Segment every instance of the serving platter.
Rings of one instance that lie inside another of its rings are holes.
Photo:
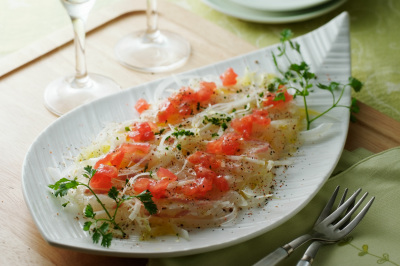
[[[347,134],[349,118],[348,110],[337,108],[315,125],[326,123],[334,124],[329,131],[310,142],[306,142],[293,158],[294,164],[283,174],[278,176],[274,197],[264,208],[242,213],[237,224],[223,228],[203,229],[190,232],[190,240],[181,239],[174,236],[167,236],[148,241],[141,241],[134,237],[122,240],[114,239],[110,249],[92,243],[90,236],[82,230],[83,219],[77,213],[65,210],[60,203],[50,192],[47,186],[56,181],[48,172],[49,168],[65,169],[71,162],[71,158],[77,155],[80,148],[86,147],[107,123],[129,120],[137,115],[133,107],[138,98],[145,98],[151,101],[154,96],[154,91],[160,83],[165,82],[180,86],[176,80],[184,80],[189,76],[220,75],[227,67],[233,67],[239,75],[243,74],[246,68],[259,72],[276,72],[270,52],[277,50],[276,45],[205,67],[164,79],[137,86],[80,107],[61,117],[43,131],[31,146],[24,161],[22,173],[22,184],[25,201],[40,232],[46,241],[52,245],[90,253],[126,257],[167,257],[193,254],[222,248],[242,242],[273,229],[292,217],[304,207],[320,189],[333,170],[343,149]],[[319,77],[319,82],[325,83],[331,80],[345,83],[350,75],[349,19],[347,13],[343,13],[333,20],[317,30],[295,39],[301,45],[303,56]],[[310,96],[310,105],[313,109],[322,110],[331,103],[329,94],[317,91]],[[346,91],[342,101],[344,105],[350,103],[350,91]]]

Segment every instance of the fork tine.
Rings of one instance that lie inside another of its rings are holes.
[[[360,188],[352,194],[348,200],[347,200],[333,212],[327,217],[322,221],[325,224],[330,224],[338,218],[344,211],[346,209],[355,201],[355,199],[360,192],[361,192],[361,188]]]
[[[337,186],[331,197],[320,214],[315,223],[315,224],[319,224],[321,222],[329,215],[333,205],[336,199],[336,197],[338,193],[340,186]]]
[[[334,226],[334,230],[335,229],[339,228],[349,220],[350,220],[351,216],[358,208],[364,200],[368,194],[368,192],[366,192],[356,204],[352,208],[347,210],[347,212],[344,217],[337,222]]]
[[[344,202],[347,195],[348,189],[349,188],[345,188],[345,191],[344,191],[341,199],[339,203],[338,202],[338,206],[341,206]]]
[[[358,224],[363,218],[368,211],[372,204],[375,198],[376,197],[372,197],[369,201],[364,207],[350,223],[343,229],[342,228],[341,234],[344,236],[350,233]]]

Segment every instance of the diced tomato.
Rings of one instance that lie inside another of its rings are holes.
[[[162,167],[161,166],[157,172],[157,174],[158,178],[163,179],[165,178],[166,179],[169,181],[175,181],[177,180],[177,176],[169,170],[165,168]]]
[[[107,165],[116,167],[118,169],[124,157],[124,153],[119,150],[116,150],[109,153],[103,158],[96,162],[96,163],[94,166],[95,169],[99,168],[100,165]]]
[[[282,86],[280,86],[277,91],[277,92],[274,93],[272,92],[267,93],[265,97],[264,98],[263,105],[266,106],[272,105],[274,106],[278,106],[291,101],[292,99],[293,101],[293,95],[289,94],[287,91],[286,87]],[[283,94],[283,99],[277,100],[275,100],[277,96],[281,96],[282,92]]]
[[[221,137],[216,140],[212,141],[207,144],[207,152],[210,153],[217,154],[232,155],[236,154],[240,151],[242,142],[242,136],[236,133],[228,133],[221,136]]]
[[[150,105],[146,100],[141,98],[141,99],[138,100],[135,105],[135,108],[139,113],[140,114],[144,111],[149,109]]]
[[[113,151],[108,153],[105,157],[96,162],[94,166],[95,169],[99,168],[101,165],[114,166],[117,170],[117,171],[121,168],[126,167],[131,164],[139,162],[150,150],[150,145],[146,143],[125,143]]]
[[[201,165],[196,165],[194,168],[194,169],[196,173],[196,177],[199,178],[204,178],[212,180],[217,176],[215,172]]]
[[[168,120],[172,120],[171,118],[172,116],[177,114],[178,110],[177,106],[176,106],[171,102],[168,99],[166,102],[162,103],[159,109],[159,111],[157,115],[159,123],[160,122],[168,122]]]
[[[179,121],[183,118],[198,112],[199,104],[207,104],[210,100],[213,93],[216,87],[216,84],[212,82],[201,82],[199,91],[195,91],[189,87],[182,87],[179,92],[174,94],[161,104],[157,116],[159,122],[162,123],[168,122],[169,123],[174,123]]]
[[[193,196],[197,194],[198,190],[198,186],[196,182],[194,181],[182,187],[181,190],[182,193],[187,196]]]
[[[196,179],[197,190],[196,192],[197,196],[204,196],[208,191],[212,190],[213,184],[213,180],[208,178],[201,177]]]
[[[223,86],[231,86],[236,84],[237,82],[236,77],[238,76],[234,71],[232,68],[228,68],[220,77],[220,78],[222,81]]]
[[[191,183],[182,187],[182,193],[188,196],[199,197],[205,197],[206,193],[212,190],[214,185],[220,192],[225,192],[229,190],[229,185],[226,179],[222,175],[218,175],[213,171],[201,165],[196,165],[194,169],[196,173],[196,179]]]
[[[143,157],[149,153],[150,149],[150,144],[146,143],[124,143],[116,150],[119,150],[124,153],[124,157],[119,167],[120,168],[124,168],[132,165],[139,162],[139,161],[143,159]]]
[[[141,178],[137,180],[136,180],[134,184],[133,183],[133,188],[135,192],[140,193],[146,190],[149,190],[150,183],[155,181],[148,178]]]
[[[221,175],[219,175],[214,178],[213,182],[217,189],[221,191],[221,192],[225,192],[229,190],[229,186],[228,181]]]
[[[184,102],[180,104],[178,108],[178,113],[180,117],[184,117],[192,115],[194,111],[193,108],[193,107],[190,103]]]
[[[149,191],[150,191],[153,197],[158,198],[162,198],[166,196],[167,187],[170,182],[168,179],[160,179],[162,180],[155,181],[150,183],[149,187]]]
[[[171,98],[171,99],[176,101],[180,103],[185,102],[191,102],[195,101],[195,96],[196,94],[194,90],[189,87],[182,87],[177,94],[172,95]]]
[[[231,123],[231,127],[238,133],[242,134],[245,139],[249,139],[251,135],[253,130],[253,126],[254,124],[265,125],[269,125],[271,121],[271,119],[267,117],[268,113],[266,110],[256,110],[251,114],[247,115],[241,118],[234,119]]]
[[[100,166],[96,169],[96,173],[93,176],[90,181],[90,186],[91,188],[101,192],[106,192],[110,190],[112,186],[112,184],[111,180],[118,177],[118,170],[116,167],[108,165],[98,165]]]
[[[206,82],[202,81],[204,82],[200,82],[200,88],[196,93],[196,97],[198,102],[200,102],[209,101],[216,88],[216,84],[213,82]]]
[[[133,185],[134,191],[138,193],[140,193],[146,190],[149,190],[154,198],[161,198],[166,197],[167,193],[167,188],[170,183],[177,180],[177,176],[167,169],[161,167],[157,172],[157,176],[161,179],[156,181],[157,180],[146,178],[141,178],[135,181]]]
[[[139,122],[141,123],[136,123],[132,128],[132,130],[127,133],[127,140],[132,139],[135,141],[139,142],[150,141],[155,139],[155,135],[152,128],[149,123],[150,122]]]
[[[220,167],[221,163],[216,157],[215,154],[211,154],[200,151],[198,151],[191,155],[186,159],[193,164],[199,164],[203,166],[204,167],[211,169],[217,169]]]

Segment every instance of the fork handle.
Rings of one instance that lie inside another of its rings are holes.
[[[272,252],[267,256],[260,260],[255,264],[252,266],[259,266],[274,265],[278,263],[289,255],[288,252],[288,251],[281,247],[279,247],[274,251]]]
[[[316,255],[319,249],[323,244],[322,242],[318,241],[313,241],[307,249],[303,256],[296,265],[297,266],[310,266],[313,262]]]

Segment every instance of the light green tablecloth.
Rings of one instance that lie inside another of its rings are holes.
[[[324,246],[320,250],[313,265],[335,266],[374,265],[400,265],[400,227],[399,223],[400,215],[400,147],[398,147],[366,158],[356,163],[355,162],[370,154],[364,150],[359,150],[355,152],[344,152],[335,172],[341,172],[330,178],[313,200],[302,210],[290,220],[273,230],[261,236],[238,245],[216,251],[190,256],[175,258],[150,260],[149,266],[170,266],[239,265],[243,266],[251,265],[278,247],[283,245],[296,237],[308,232],[337,185],[341,186],[341,193],[346,186],[351,193],[360,187],[371,196],[375,195],[376,199],[367,215],[354,231],[349,236],[346,242]],[[279,265],[296,265],[308,245],[305,245],[298,250]]]

